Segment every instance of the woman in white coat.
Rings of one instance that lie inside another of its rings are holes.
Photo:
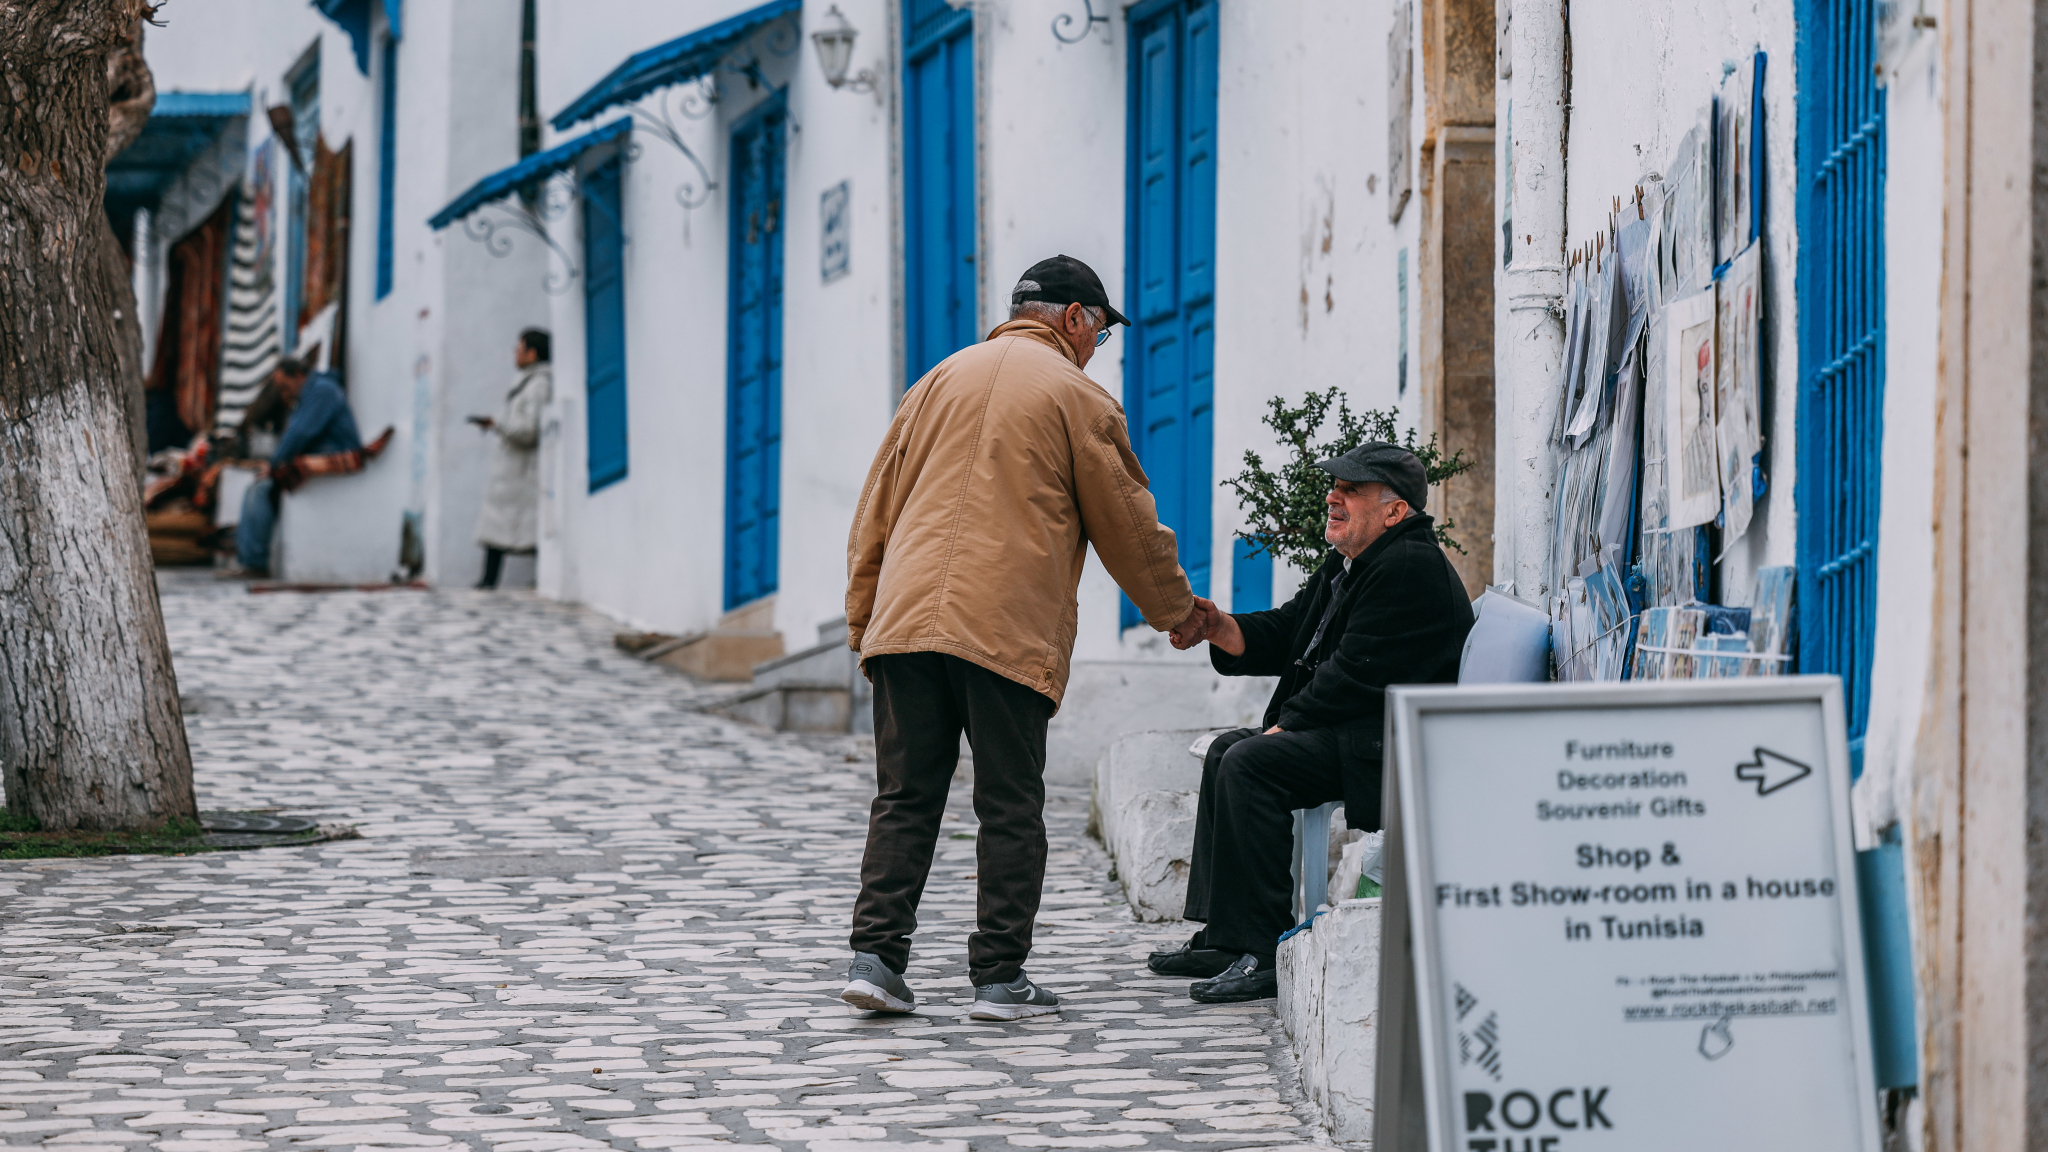
[[[519,375],[498,418],[474,416],[469,419],[496,437],[476,537],[485,550],[485,567],[478,588],[496,588],[506,553],[528,554],[536,551],[539,484],[537,457],[543,411],[551,397],[550,336],[545,330],[529,329],[521,333],[515,354]]]

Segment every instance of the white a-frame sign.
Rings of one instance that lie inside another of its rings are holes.
[[[1388,711],[1388,870],[1376,1148],[1443,1152],[1696,1152],[1775,1148],[1817,1152],[1877,1152],[1880,1147],[1849,807],[1849,781],[1840,684],[1833,676],[1652,683],[1394,689]]]

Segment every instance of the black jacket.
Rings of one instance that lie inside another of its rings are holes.
[[[1295,732],[1330,727],[1338,732],[1349,827],[1380,828],[1385,690],[1389,685],[1456,682],[1464,641],[1475,620],[1463,583],[1436,541],[1432,517],[1419,513],[1387,531],[1355,559],[1338,592],[1338,604],[1315,652],[1306,651],[1328,604],[1332,578],[1343,570],[1342,556],[1334,551],[1286,605],[1267,611],[1234,615],[1245,640],[1245,652],[1236,658],[1211,645],[1212,664],[1221,674],[1280,676],[1262,723]]]

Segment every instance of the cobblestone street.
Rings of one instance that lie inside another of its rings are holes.
[[[1149,977],[1142,955],[1181,930],[1132,920],[1085,829],[1086,794],[1055,789],[1049,808],[1053,853],[1030,973],[1064,998],[1063,1015],[1014,1025],[967,1022],[964,940],[974,915],[974,826],[960,786],[928,891],[910,979],[923,1005],[917,1017],[862,1017],[836,1000],[872,778],[871,752],[856,739],[774,735],[694,711],[703,689],[612,649],[609,620],[527,595],[438,592],[266,594],[177,574],[163,593],[204,809],[275,809],[358,826],[365,838],[296,849],[0,863],[0,1134],[13,1146],[217,1152],[264,1148],[662,1149],[714,1144],[774,1145],[817,1152],[1026,1148],[1255,1148],[1312,1141],[1268,1003],[1198,1007],[1181,981]]]

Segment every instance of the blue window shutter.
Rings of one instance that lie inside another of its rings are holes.
[[[727,460],[724,603],[729,610],[775,592],[778,586],[781,377],[784,254],[786,105],[779,92],[734,127],[731,146],[726,454]]]
[[[621,160],[616,155],[593,168],[583,179],[583,196],[587,457],[590,491],[595,492],[626,477],[628,468],[623,256],[624,237],[621,222]]]
[[[1235,614],[1269,610],[1273,602],[1273,563],[1271,553],[1263,550],[1253,551],[1257,547],[1252,542],[1240,538],[1233,541],[1232,590],[1229,611]]]
[[[1125,401],[1134,447],[1146,471],[1161,521],[1176,532],[1180,562],[1197,594],[1207,595],[1211,586],[1213,491],[1214,324],[1218,62],[1216,0],[1158,0],[1132,9],[1129,107],[1126,299],[1133,302],[1135,322],[1125,345]],[[1121,618],[1123,628],[1141,622],[1136,607],[1125,598]]]
[[[395,35],[386,36],[381,55],[381,99],[379,141],[379,199],[377,233],[375,299],[382,300],[392,291],[393,281],[395,161],[397,129],[397,73],[399,41]]]
[[[906,383],[913,383],[945,357],[979,339],[972,9],[953,9],[941,0],[905,0],[904,128],[905,158]]]

